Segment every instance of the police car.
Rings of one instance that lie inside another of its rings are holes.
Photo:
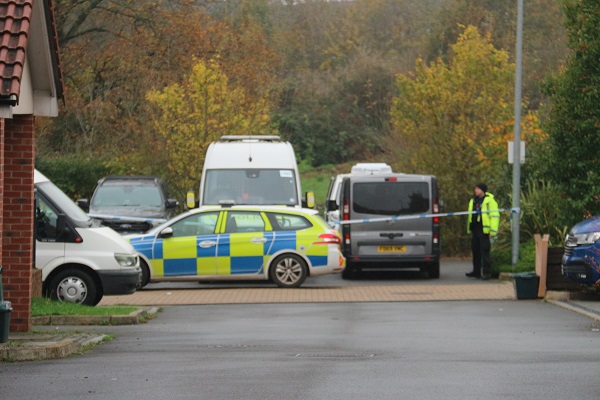
[[[307,277],[341,272],[345,266],[345,260],[341,253],[340,246],[341,237],[325,223],[316,210],[271,206],[217,206],[195,209],[182,214],[143,234],[125,236],[140,255],[142,274],[141,287],[153,282],[176,281],[272,280],[278,287],[299,287]]]

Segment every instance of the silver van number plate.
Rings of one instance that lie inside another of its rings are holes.
[[[406,252],[406,246],[390,245],[386,245],[384,246],[378,246],[378,252],[382,252],[391,253],[389,252],[396,253],[402,253]]]

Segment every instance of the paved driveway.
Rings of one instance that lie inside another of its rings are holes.
[[[309,278],[301,288],[293,289],[281,289],[268,282],[227,282],[209,283],[187,282],[150,284],[146,288],[131,295],[121,296],[105,296],[100,305],[130,304],[135,305],[159,305],[222,304],[264,303],[357,302],[436,301],[461,300],[505,300],[516,299],[512,281],[482,281],[464,277],[464,273],[470,270],[470,260],[442,260],[440,279],[430,280],[416,271],[374,271],[363,274],[354,280],[343,280],[340,274]]]

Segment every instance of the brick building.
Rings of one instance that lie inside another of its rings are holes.
[[[0,226],[0,264],[3,268],[2,281],[4,292],[4,299],[12,303],[13,310],[10,317],[10,332],[29,331],[31,327],[31,306],[34,253],[33,231],[34,199],[33,184],[35,149],[34,125],[36,117],[54,117],[58,115],[58,101],[63,98],[63,85],[59,62],[57,37],[52,0],[0,0]]]

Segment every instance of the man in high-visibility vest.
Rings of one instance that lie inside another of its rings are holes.
[[[468,216],[467,233],[472,235],[473,271],[466,273],[466,276],[487,280],[491,278],[490,238],[495,238],[498,233],[499,220],[500,216],[498,209],[498,205],[493,194],[487,192],[487,185],[484,183],[480,183],[475,186],[474,193],[474,197],[469,201],[468,212],[477,212]]]

